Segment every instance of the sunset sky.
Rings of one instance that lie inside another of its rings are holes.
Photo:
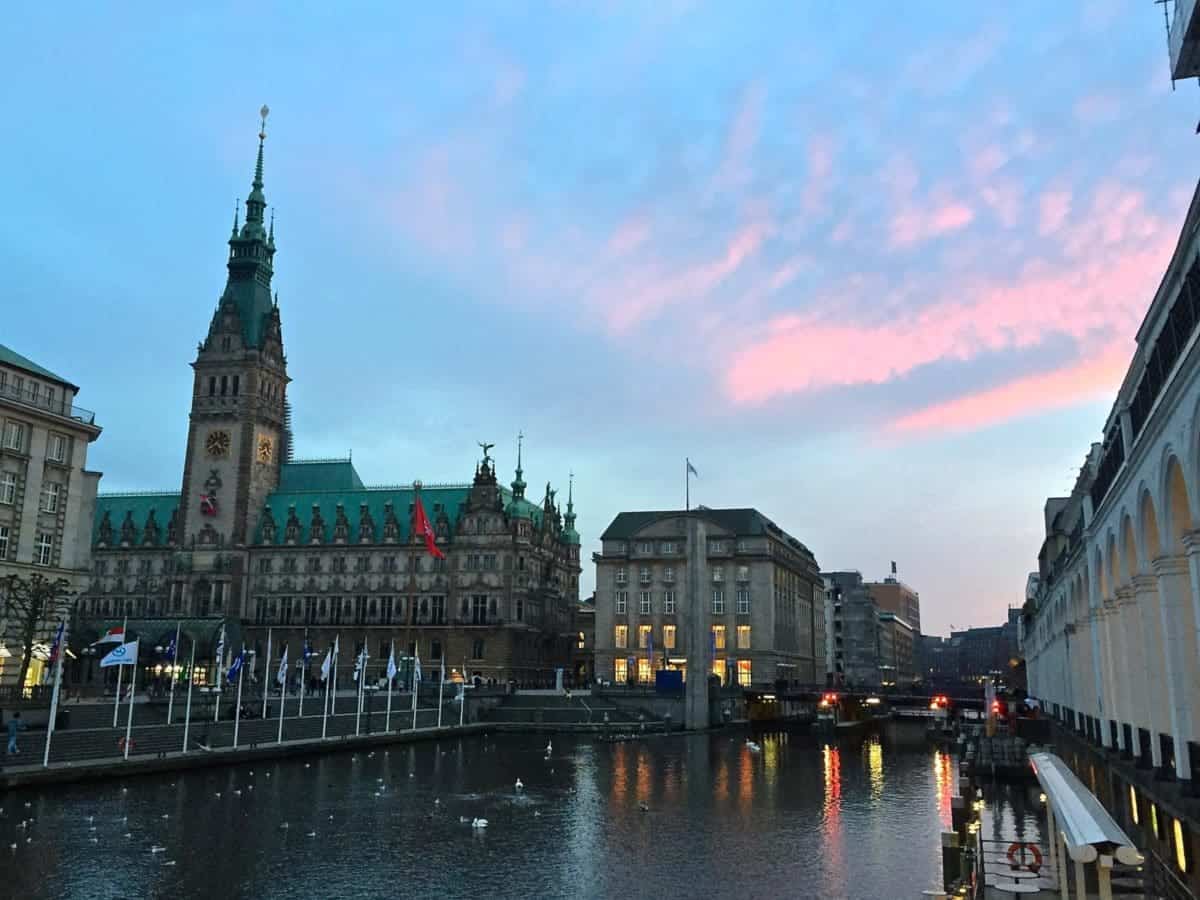
[[[76,382],[104,430],[89,459],[105,490],[176,489],[181,479],[192,361],[224,283],[224,261],[235,201],[249,191],[260,105],[269,103],[265,194],[276,212],[277,274],[299,457],[352,456],[367,483],[467,481],[482,440],[494,441],[502,477],[511,478],[517,431],[525,430],[525,472],[538,498],[548,478],[564,497],[571,470],[585,551],[619,510],[683,506],[685,455],[698,468],[691,499],[712,506],[756,506],[812,548],[823,569],[857,568],[876,579],[896,560],[902,579],[921,592],[925,631],[999,623],[1036,565],[1044,498],[1067,491],[1108,410],[1193,191],[1200,96],[1190,82],[1171,92],[1161,10],[1151,2],[1037,3],[882,4],[484,3],[445,5],[380,4],[373,14],[325,4],[206,5],[203,14],[155,5],[76,5],[69,19],[29,4],[10,8],[0,39],[6,139],[0,143],[0,262],[4,275],[0,341]]]

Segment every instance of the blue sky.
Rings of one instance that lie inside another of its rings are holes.
[[[234,203],[248,191],[261,103],[270,104],[265,192],[277,215],[277,273],[300,456],[353,455],[367,482],[466,480],[483,439],[495,442],[502,472],[512,468],[517,430],[525,430],[527,479],[564,488],[571,470],[586,549],[620,509],[681,506],[685,454],[700,470],[692,498],[710,506],[756,505],[812,548],[823,568],[856,568],[880,578],[892,559],[921,595],[926,631],[999,621],[1035,565],[1045,496],[1065,492],[1105,416],[1194,188],[1196,87],[1170,87],[1160,10],[1151,3],[909,4],[901,17],[870,4],[544,3],[339,8],[315,4],[218,5],[187,13],[148,4],[75,9],[69,18],[29,7],[9,11],[0,39],[8,139],[0,144],[0,262],[6,274],[1,341],[77,382],[105,430],[90,456],[106,490],[176,487],[182,467],[191,361],[224,283],[224,254]]]

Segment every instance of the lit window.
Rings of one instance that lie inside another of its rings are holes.
[[[664,570],[663,580],[668,583],[672,583],[675,579],[673,566],[667,566]]]
[[[25,428],[24,424],[16,422],[9,422],[6,429],[6,433],[5,446],[9,449],[20,451],[23,449],[25,441]]]
[[[617,584],[625,584],[627,580],[626,568],[622,567],[616,570],[615,580]]]
[[[637,667],[638,673],[638,682],[645,684],[652,682],[651,660],[644,658],[639,658]]]
[[[663,609],[664,614],[673,615],[676,611],[676,597],[674,591],[665,591],[663,595],[664,608]]]
[[[628,593],[625,591],[619,591],[615,593],[615,612],[618,614],[625,614],[627,610],[627,603]]]
[[[751,649],[751,626],[747,625],[737,625],[737,648],[742,650],[747,649]]]
[[[723,615],[725,612],[725,608],[723,595],[723,591],[719,589],[714,589],[712,593],[712,613],[715,615]]]
[[[726,684],[726,660],[722,658],[713,660],[711,672],[720,678],[722,684]]]
[[[651,591],[639,591],[639,613],[642,615],[647,615],[651,614],[652,608]]]
[[[50,482],[43,484],[41,492],[40,503],[40,509],[45,512],[52,513],[57,511],[61,485]]]
[[[752,661],[747,659],[739,659],[736,664],[737,668],[737,682],[739,686],[750,686],[752,683]]]
[[[750,593],[748,589],[739,589],[737,592],[737,613],[740,615],[748,615],[750,612]]]
[[[37,565],[46,566],[50,565],[53,545],[53,538],[51,534],[45,533],[38,533],[35,542],[35,553],[34,560]]]
[[[51,434],[49,438],[47,454],[47,458],[52,461],[59,462],[65,461],[66,455],[66,437],[56,434]]]
[[[726,648],[726,631],[725,626],[721,625],[712,626],[712,645],[715,650],[722,650]]]
[[[581,631],[577,635],[577,649],[585,649],[586,644],[585,633]]]
[[[10,472],[0,473],[0,503],[11,504],[15,503],[16,474]]]
[[[9,538],[9,527],[7,526],[0,525],[0,562],[7,558]]]
[[[676,625],[663,625],[663,644],[665,649],[673,651],[676,647]]]
[[[628,644],[628,625],[616,625],[614,629],[614,646],[617,648],[627,648]]]
[[[628,679],[627,659],[618,658],[614,660],[614,683],[625,683]]]
[[[1154,837],[1161,840],[1162,836],[1160,832],[1159,822],[1157,812],[1157,806],[1151,802],[1149,806],[1151,825],[1151,829]]]
[[[638,648],[645,649],[649,648],[652,638],[652,625],[640,625],[638,628]]]
[[[1175,858],[1176,864],[1180,872],[1187,872],[1189,860],[1187,853],[1187,846],[1185,838],[1185,832],[1182,823],[1177,819],[1173,819],[1173,827]]]

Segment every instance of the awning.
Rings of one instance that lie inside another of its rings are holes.
[[[1052,807],[1068,851],[1073,860],[1084,863],[1094,862],[1100,854],[1114,856],[1119,862],[1129,865],[1140,865],[1144,859],[1132,842],[1099,801],[1060,758],[1051,753],[1037,753],[1030,756],[1034,771],[1048,802]]]

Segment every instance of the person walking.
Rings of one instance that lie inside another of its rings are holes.
[[[11,755],[19,752],[17,741],[17,737],[18,733],[26,728],[26,724],[22,721],[20,712],[16,712],[10,717],[7,727],[8,742],[7,747],[7,753]]]

